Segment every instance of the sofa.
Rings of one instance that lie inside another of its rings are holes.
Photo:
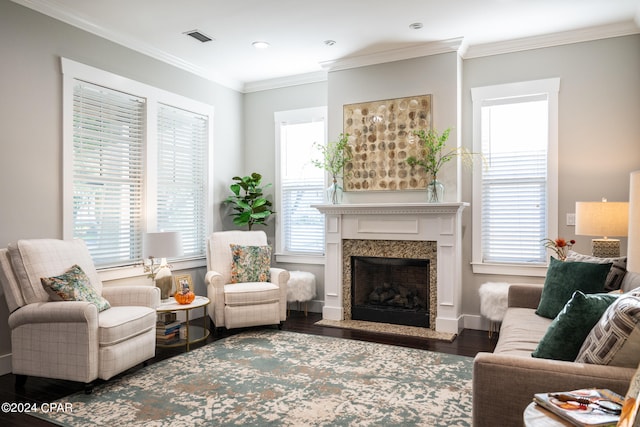
[[[473,370],[473,423],[474,427],[503,426],[521,426],[523,422],[523,411],[530,404],[535,393],[561,391],[593,387],[610,389],[624,396],[636,371],[635,367],[625,367],[539,358],[531,356],[554,320],[535,314],[542,296],[544,284],[511,284],[508,294],[508,307],[500,328],[498,341],[493,353],[482,352],[475,355]],[[628,294],[640,286],[640,274],[627,272],[621,284],[621,291]]]

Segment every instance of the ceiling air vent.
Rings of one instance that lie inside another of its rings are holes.
[[[214,39],[210,37],[198,30],[191,30],[193,31],[188,31],[183,34],[185,34],[194,38],[199,41],[203,43],[208,42],[213,40]]]

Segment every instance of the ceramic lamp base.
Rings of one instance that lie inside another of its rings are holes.
[[[592,255],[596,257],[605,258],[620,257],[620,240],[616,239],[592,239]]]

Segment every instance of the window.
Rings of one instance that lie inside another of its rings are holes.
[[[317,157],[314,144],[326,144],[326,107],[279,112],[275,113],[276,139],[276,164],[278,187],[276,232],[278,236],[276,249],[279,261],[318,263],[317,257],[324,255],[324,216],[310,205],[324,203],[325,175],[323,170],[314,166],[311,162],[312,158]]]
[[[94,262],[100,268],[138,264],[142,257],[142,240],[145,231],[181,231],[185,259],[203,258],[205,254],[205,241],[211,219],[209,204],[212,199],[210,182],[211,176],[212,107],[130,80],[68,60],[63,59],[64,87],[64,222],[63,233],[65,238],[81,238],[87,243]]]
[[[474,151],[482,153],[485,165],[474,169],[473,212],[473,268],[476,273],[543,275],[547,266],[546,251],[540,240],[557,233],[557,97],[559,86],[559,78],[478,88],[472,89],[474,134]]]

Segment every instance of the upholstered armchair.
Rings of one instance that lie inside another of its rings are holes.
[[[84,382],[87,392],[91,392],[92,382],[99,378],[105,380],[155,356],[155,338],[156,308],[160,301],[159,289],[152,286],[123,286],[103,287],[84,241],[80,240],[67,241],[51,239],[19,240],[0,251],[0,278],[10,313],[8,324],[11,333],[12,355],[12,372],[17,375],[17,386],[25,383],[27,375]]]
[[[286,318],[286,297],[289,274],[287,270],[270,267],[271,249],[268,244],[266,234],[262,231],[224,231],[212,233],[207,242],[207,261],[208,271],[205,278],[208,296],[211,302],[208,308],[208,313],[216,328],[224,326],[228,329],[261,325],[280,325]]]

